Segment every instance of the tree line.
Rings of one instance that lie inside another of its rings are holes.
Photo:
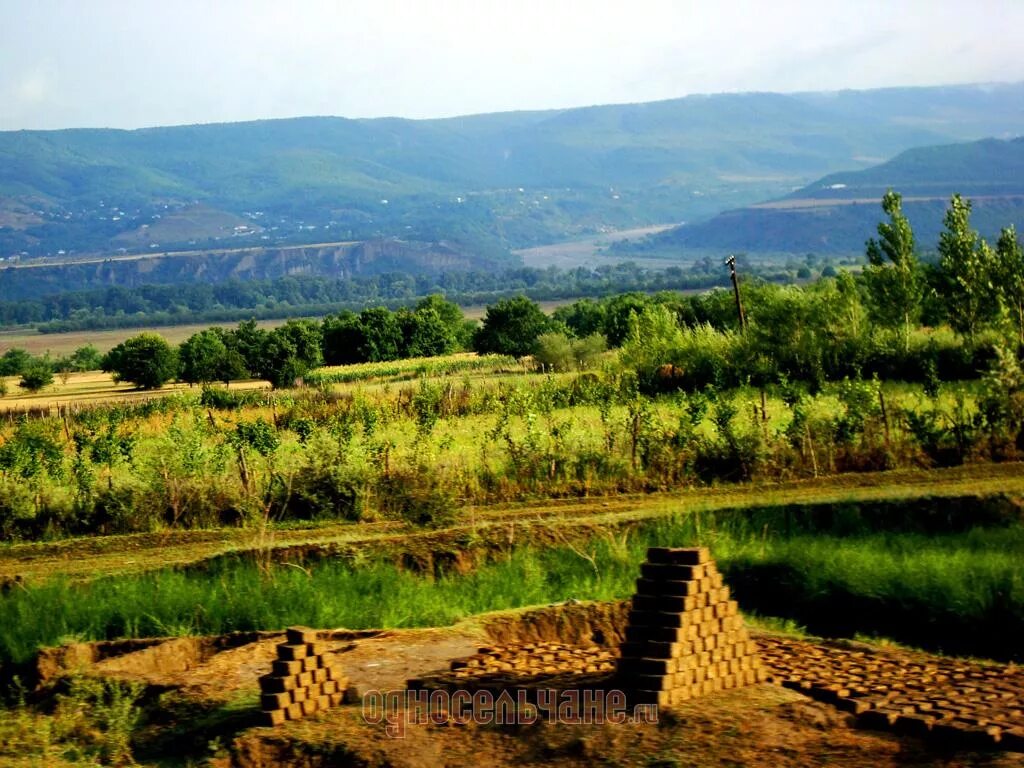
[[[687,290],[727,284],[716,260],[699,259],[686,268],[672,266],[662,270],[650,270],[629,262],[592,269],[524,268],[487,272],[475,271],[417,275],[398,272],[344,279],[315,276],[290,276],[272,280],[168,285],[116,286],[95,290],[66,292],[32,299],[0,301],[0,325],[35,325],[41,332],[50,333],[152,325],[172,325],[187,322],[229,322],[252,318],[275,319],[303,314],[317,317],[344,309],[358,310],[368,306],[382,305],[394,309],[437,292],[462,305],[480,305],[522,293],[538,301],[636,291]],[[768,280],[783,282],[812,276],[806,264],[785,264],[775,267],[757,266],[757,273]]]
[[[1009,338],[1024,346],[1024,254],[1013,227],[1004,229],[993,248],[970,227],[971,203],[955,195],[946,213],[935,264],[920,259],[910,224],[902,212],[900,194],[889,190],[881,202],[886,218],[866,245],[867,263],[861,275],[845,272],[802,286],[781,286],[746,275],[742,288],[751,324],[742,335],[730,290],[714,290],[695,296],[672,291],[620,293],[599,299],[584,298],[546,315],[535,301],[522,294],[490,303],[479,327],[467,320],[457,304],[438,295],[427,296],[411,307],[392,310],[382,306],[327,315],[323,320],[291,320],[272,330],[260,329],[252,318],[232,329],[213,327],[195,334],[176,349],[152,332],[138,335],[118,345],[98,362],[118,380],[153,389],[175,379],[195,385],[260,377],[278,388],[292,386],[320,366],[438,356],[462,350],[535,358],[545,368],[563,370],[589,367],[606,348],[626,347],[626,355],[650,387],[729,385],[799,380],[819,384],[825,380],[876,374],[888,378],[931,380],[972,377],[993,358],[995,345]],[[10,350],[0,360],[0,367],[9,375],[39,368],[23,351]],[[933,328],[947,323],[959,336],[955,340],[934,334],[915,341],[912,333],[922,324]],[[83,349],[72,355],[74,370],[97,363],[95,350]],[[23,385],[31,388],[39,381],[27,378]]]

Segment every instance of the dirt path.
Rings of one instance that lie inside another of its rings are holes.
[[[321,547],[327,554],[375,545],[398,552],[409,545],[448,540],[471,531],[480,536],[495,536],[507,541],[521,541],[539,527],[551,527],[563,532],[624,524],[682,513],[768,505],[844,503],[930,497],[938,499],[1002,493],[1024,497],[1024,468],[1017,463],[976,465],[940,470],[850,474],[793,483],[695,488],[667,493],[602,497],[466,508],[465,524],[441,531],[412,533],[395,522],[333,524],[302,529],[275,529],[262,534],[251,529],[226,529],[215,531],[183,531],[72,539],[64,541],[0,546],[0,579],[43,579],[58,576],[81,579],[191,565],[229,553],[261,551],[280,560]]]

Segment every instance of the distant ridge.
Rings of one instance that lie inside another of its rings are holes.
[[[390,238],[426,243],[447,242],[471,260],[477,252],[515,263],[508,251],[581,235],[668,221],[690,221],[787,193],[824,174],[865,167],[912,147],[1024,133],[1024,83],[794,94],[751,93],[698,96],[648,103],[480,115],[432,120],[307,118],[125,130],[100,129],[0,132],[0,258],[147,250],[183,250]]]
[[[904,210],[910,220],[921,249],[934,249],[942,226],[943,213],[952,194],[958,193],[973,200],[972,225],[984,236],[994,240],[1001,228],[1012,224],[1024,230],[1024,136],[1009,140],[986,139],[975,142],[916,148],[902,153],[889,161],[867,169],[830,174],[784,197],[718,214],[706,221],[668,230],[642,243],[622,247],[623,251],[677,255],[689,248],[755,252],[822,253],[846,254],[863,253],[865,240],[875,235],[876,224],[881,220],[880,199],[889,187],[904,195]]]

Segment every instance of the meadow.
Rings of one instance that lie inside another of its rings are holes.
[[[38,647],[60,642],[133,637],[218,634],[299,624],[322,627],[392,628],[448,625],[478,613],[569,600],[612,600],[629,598],[648,545],[709,545],[745,613],[833,637],[881,637],[941,652],[1020,660],[1024,641],[1024,578],[1018,566],[1024,556],[1024,525],[1003,519],[976,524],[968,517],[940,524],[917,510],[894,510],[890,521],[880,521],[853,505],[838,517],[810,515],[796,522],[781,509],[671,515],[625,532],[606,531],[576,545],[522,546],[465,573],[397,571],[390,560],[375,558],[358,565],[329,558],[300,567],[262,564],[248,557],[222,559],[207,567],[185,571],[166,570],[73,583],[61,578],[27,585],[0,600],[0,657],[9,662],[27,662]]]

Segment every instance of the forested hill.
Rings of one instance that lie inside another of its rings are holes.
[[[464,253],[496,253],[606,228],[690,220],[784,194],[814,178],[845,168],[863,168],[911,147],[1024,132],[1024,83],[779,95],[762,93],[697,96],[653,103],[485,115],[438,120],[312,118],[132,130],[0,131],[0,258],[108,253],[324,242],[400,237],[408,241],[462,243]]]
[[[722,213],[706,221],[669,230],[642,243],[619,246],[623,253],[656,253],[680,255],[687,249],[712,249],[756,252],[821,253],[863,253],[865,240],[875,235],[875,228],[883,216],[880,207],[881,197],[889,187],[903,194],[903,209],[912,224],[919,246],[925,250],[933,249],[937,243],[945,208],[954,192],[972,200],[972,226],[993,243],[1002,227],[1012,225],[1024,230],[1024,137],[1007,140],[989,139],[968,143],[910,149],[888,162],[866,169],[833,173],[782,198]]]

